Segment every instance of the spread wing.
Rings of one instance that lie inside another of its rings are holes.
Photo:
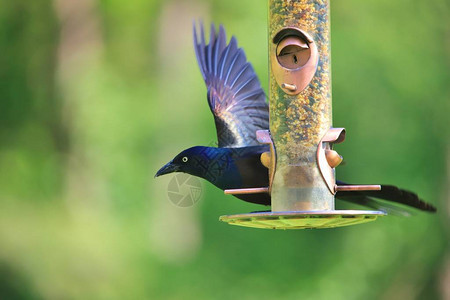
[[[212,24],[209,45],[205,44],[203,24],[200,25],[200,40],[199,42],[196,28],[194,23],[194,45],[198,63],[207,87],[207,95],[210,108],[214,116],[219,147],[240,147],[256,145],[260,145],[256,139],[256,130],[269,129],[269,115],[268,106],[265,100],[265,94],[251,64],[247,61],[244,51],[237,46],[236,38],[232,37],[228,45],[224,28],[220,25],[218,33]]]

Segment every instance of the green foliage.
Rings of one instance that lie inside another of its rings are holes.
[[[182,149],[195,145],[208,145],[215,141],[215,130],[205,97],[205,88],[196,64],[191,38],[192,20],[223,23],[229,35],[234,34],[258,73],[265,91],[268,85],[266,3],[259,1],[192,1],[44,0],[34,1],[0,1],[0,200],[0,299],[279,299],[433,299],[446,297],[443,290],[450,273],[448,239],[449,106],[450,52],[448,41],[450,35],[449,6],[446,0],[331,1],[334,125],[347,128],[347,141],[336,148],[348,162],[337,170],[341,179],[357,183],[392,183],[417,192],[425,199],[438,207],[438,215],[419,213],[410,218],[388,217],[369,224],[329,230],[269,231],[232,227],[218,221],[220,215],[260,210],[258,206],[240,202],[204,182],[202,200],[194,207],[182,209],[174,206],[167,200],[167,185],[171,176],[154,179],[154,172]]]

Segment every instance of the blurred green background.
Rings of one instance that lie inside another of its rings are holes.
[[[417,192],[425,199],[438,207],[438,215],[419,213],[410,218],[387,217],[369,224],[329,230],[275,231],[233,227],[217,221],[220,215],[253,211],[261,208],[226,195],[205,181],[202,200],[191,208],[178,208],[167,199],[167,185],[172,176],[153,179],[155,172],[182,149],[195,145],[208,145],[215,140],[215,130],[206,100],[205,88],[193,53],[191,25],[194,19],[224,24],[229,36],[234,33],[267,90],[267,2],[258,0],[166,1],[138,0],[1,0],[0,10],[0,299],[412,299],[450,299],[449,204],[450,150],[449,146],[450,80],[450,4],[448,0],[353,0],[331,1],[334,120],[335,126],[347,128],[347,141],[337,148],[348,163],[337,170],[340,179],[358,183],[391,183]]]

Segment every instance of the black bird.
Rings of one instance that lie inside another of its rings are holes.
[[[185,150],[180,153],[156,173],[155,177],[175,172],[182,172],[203,178],[207,180],[222,190],[243,188],[264,187],[269,186],[268,169],[261,164],[260,155],[264,152],[269,151],[269,147],[258,142],[256,138],[256,130],[269,129],[269,112],[265,94],[251,64],[247,61],[244,51],[237,46],[236,37],[232,37],[228,45],[224,28],[220,26],[217,33],[215,26],[211,26],[209,45],[205,43],[203,26],[200,24],[200,41],[194,24],[194,46],[199,67],[207,87],[208,104],[214,116],[218,140],[218,147],[197,146]],[[394,213],[403,211],[394,206],[376,201],[372,197],[402,204],[419,209],[432,212],[437,211],[433,206],[420,200],[416,194],[388,185],[383,185],[380,191],[354,192],[338,192],[335,196],[339,199]],[[270,205],[271,199],[269,194],[243,194],[234,196],[248,202],[265,205]],[[346,183],[338,182],[339,186]]]

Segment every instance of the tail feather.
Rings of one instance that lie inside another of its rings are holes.
[[[338,192],[335,197],[352,202],[357,203],[356,201],[367,202],[371,203],[373,205],[377,205],[386,206],[387,203],[383,204],[371,198],[376,198],[400,204],[415,208],[421,210],[429,212],[436,212],[436,208],[432,205],[426,202],[419,198],[417,194],[406,190],[400,189],[398,187],[390,185],[382,185],[381,190],[377,191],[360,191]],[[349,184],[337,181],[337,184],[340,185],[350,185]],[[360,203],[367,206],[367,203]],[[390,205],[391,208],[394,207]]]
[[[343,197],[343,196],[338,199],[344,201],[363,206],[379,211],[382,211],[390,215],[393,215],[407,217],[411,216],[413,214],[410,210],[388,203],[380,201],[364,196],[351,196]]]

